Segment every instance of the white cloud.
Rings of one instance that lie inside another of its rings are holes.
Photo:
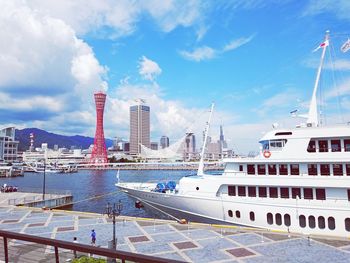
[[[254,37],[253,35],[246,38],[242,37],[231,41],[226,45],[224,47],[222,50],[222,52],[224,52],[228,51],[233,50],[251,41]]]
[[[85,34],[91,32],[95,32],[100,28],[110,28],[110,32],[106,33],[108,37],[115,38],[131,34],[137,29],[137,23],[145,14],[150,16],[154,20],[161,30],[168,32],[179,26],[187,27],[197,23],[201,20],[202,11],[206,5],[204,1],[196,0],[165,0],[161,1],[153,0],[144,1],[140,0],[101,0],[97,1],[93,0],[62,0],[58,1],[54,0],[28,0],[28,4],[40,12],[62,20],[74,28],[78,34]]]
[[[238,48],[239,47],[248,43],[254,38],[254,35],[253,35],[246,38],[244,38],[244,37],[232,40],[222,48],[220,49],[215,49],[208,46],[204,46],[196,48],[192,51],[179,51],[179,54],[186,59],[198,62],[205,60],[209,60],[214,58],[221,54],[231,51]]]
[[[340,0],[336,1],[328,0],[319,0],[317,1],[309,1],[309,3],[306,7],[303,13],[305,15],[315,15],[327,12],[329,12],[334,14],[340,19],[350,20],[350,2],[347,0]]]
[[[196,61],[198,62],[203,60],[207,60],[211,59],[215,57],[217,52],[214,49],[207,46],[203,46],[193,50],[192,52],[186,51],[180,51],[180,54],[186,59]]]
[[[138,64],[139,70],[139,74],[145,79],[152,81],[154,81],[157,76],[161,74],[162,71],[158,64],[154,61],[151,60],[144,56],[142,56],[139,62],[139,66]]]

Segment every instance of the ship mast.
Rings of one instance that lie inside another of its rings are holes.
[[[318,114],[317,109],[317,91],[319,83],[321,72],[323,65],[326,49],[328,45],[329,39],[329,30],[327,30],[326,33],[324,42],[319,46],[322,47],[322,53],[320,61],[320,65],[319,65],[317,73],[314,87],[309,109],[307,120],[307,126],[319,126]]]
[[[208,134],[211,120],[212,115],[214,107],[214,103],[213,102],[211,106],[209,118],[207,124],[206,122],[205,135],[203,145],[200,158],[199,165],[197,173],[197,175],[202,176],[204,175],[204,155],[207,143]]]

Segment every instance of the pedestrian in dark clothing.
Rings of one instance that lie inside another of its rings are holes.
[[[96,243],[96,233],[94,229],[92,230],[91,231],[91,243],[94,247]]]

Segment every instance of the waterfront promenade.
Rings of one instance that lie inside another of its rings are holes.
[[[184,225],[171,221],[119,216],[116,225],[117,240],[117,249],[121,250],[190,262],[245,262],[249,263],[266,262],[349,262],[350,254],[350,239],[341,240],[290,235],[271,231],[262,231],[246,228],[217,226],[191,223]],[[80,244],[90,244],[90,229],[95,229],[97,236],[97,246],[107,247],[107,242],[112,239],[112,224],[110,219],[100,214],[58,210],[54,211],[5,205],[0,205],[0,229],[9,231],[68,241],[73,241],[73,237],[77,237]],[[53,247],[31,244],[26,242],[10,241],[10,262],[54,262]],[[60,259],[64,262],[74,257],[72,251],[60,250]],[[3,250],[1,247],[0,252],[0,261],[4,259]]]

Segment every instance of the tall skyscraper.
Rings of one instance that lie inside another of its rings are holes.
[[[93,147],[91,156],[90,163],[107,163],[107,152],[106,148],[104,135],[103,120],[105,102],[106,98],[106,94],[102,92],[98,92],[94,94],[94,95],[96,107],[96,130],[94,142],[94,147]]]
[[[223,129],[222,125],[220,125],[220,134],[219,141],[221,145],[222,150],[223,149],[227,148],[227,143],[224,138]]]
[[[141,144],[149,148],[150,148],[150,107],[145,105],[143,100],[138,100],[138,104],[130,107],[130,154],[136,155],[140,154],[141,150],[140,145]]]
[[[162,150],[163,149],[169,147],[169,138],[166,136],[162,136],[160,140],[160,145]]]

